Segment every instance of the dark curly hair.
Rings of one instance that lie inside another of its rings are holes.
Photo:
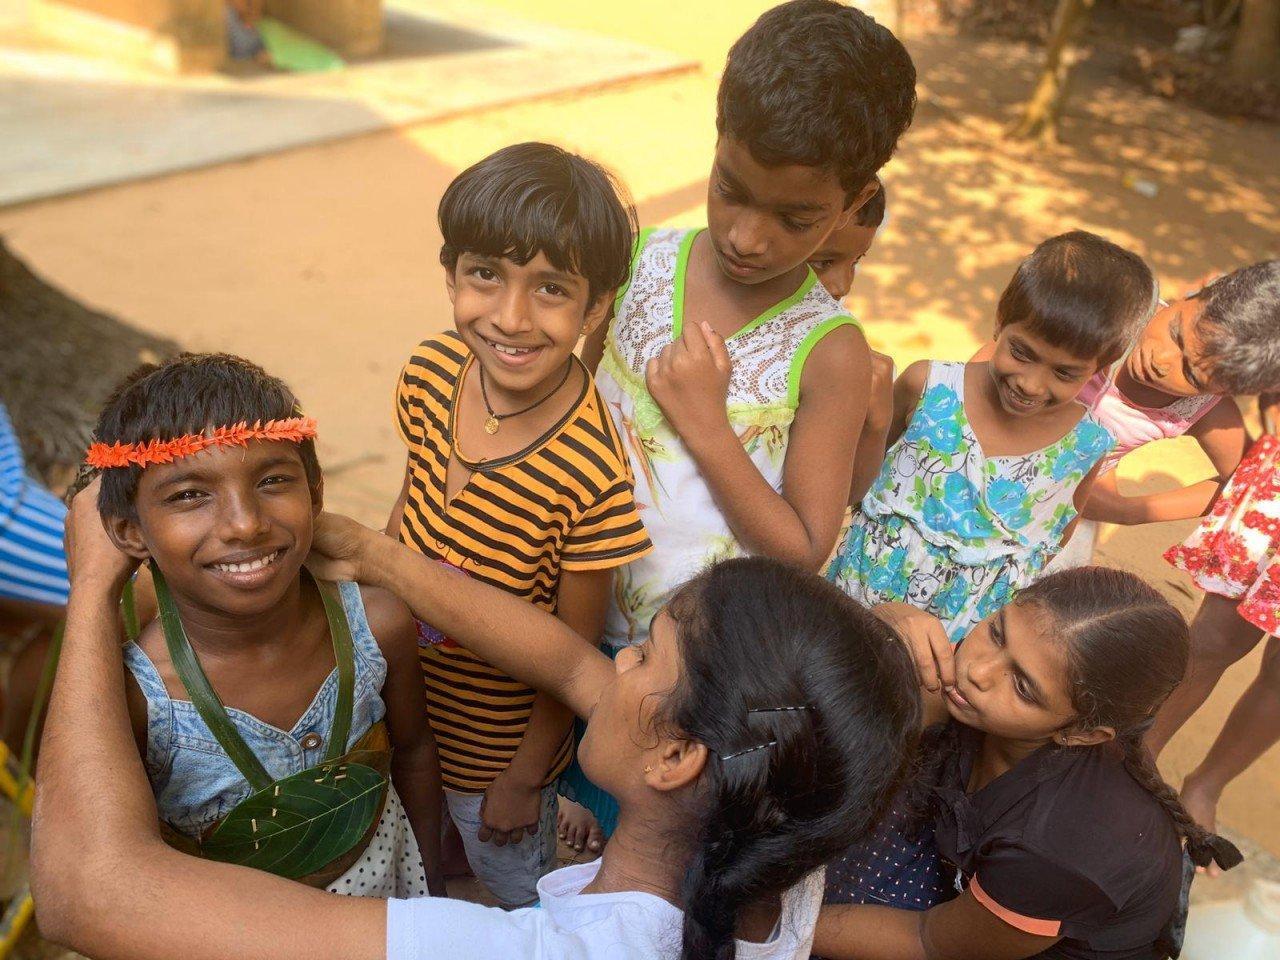
[[[904,46],[890,31],[859,10],[832,0],[791,0],[764,13],[731,48],[719,88],[717,102],[717,131],[744,143],[755,160],[765,166],[802,165],[828,169],[836,175],[850,201],[891,157],[898,141],[912,121],[916,102],[914,65]]]
[[[106,401],[93,432],[96,440],[105,443],[135,443],[201,433],[209,429],[238,423],[286,419],[301,415],[298,400],[283,381],[266,373],[262,368],[241,357],[223,353],[182,353],[160,365],[144,364],[127,376]],[[98,505],[100,513],[106,518],[136,517],[135,500],[142,467],[103,469]],[[305,440],[297,445],[308,482],[313,487],[319,484],[322,475],[313,440]]]
[[[580,275],[588,281],[592,301],[627,282],[637,225],[635,210],[620,183],[598,163],[546,143],[528,142],[504,147],[460,173],[446,189],[437,211],[443,242],[439,260],[452,273],[461,254],[468,253],[510,259],[523,266],[541,252],[556,269]]]
[[[780,894],[870,831],[902,778],[916,742],[920,720],[919,696],[909,655],[888,627],[841,591],[819,577],[764,557],[724,561],[682,588],[669,605],[682,655],[681,679],[658,713],[658,723],[706,746],[708,755],[703,787],[689,810],[699,838],[683,883],[684,917],[682,960],[731,960],[735,951],[734,930],[741,909],[762,897]]]

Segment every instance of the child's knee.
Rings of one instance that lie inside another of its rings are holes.
[[[1194,664],[1227,667],[1239,660],[1255,647],[1262,636],[1262,631],[1240,617],[1236,610],[1237,600],[1208,594],[1192,625],[1191,656]]]

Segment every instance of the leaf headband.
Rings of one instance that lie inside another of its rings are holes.
[[[165,464],[179,458],[193,455],[213,447],[246,446],[249,441],[258,440],[298,442],[314,438],[317,434],[316,421],[309,417],[297,417],[281,420],[257,421],[251,426],[245,421],[230,426],[220,427],[208,433],[188,434],[169,440],[156,439],[137,443],[95,443],[90,446],[85,459],[86,464],[98,469],[119,468],[134,466],[143,467],[158,464]]]

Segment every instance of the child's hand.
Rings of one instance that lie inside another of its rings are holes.
[[[348,517],[324,511],[315,521],[311,550],[306,562],[308,567],[317,578],[332,581],[346,580],[359,582],[367,579],[363,569],[367,551],[369,537],[382,537]]]
[[[531,834],[536,833],[541,815],[541,800],[542,788],[539,784],[523,782],[507,770],[496,777],[485,792],[480,813],[482,824],[476,835],[481,842],[491,842],[500,848],[508,843],[517,844],[521,842],[526,831]]]
[[[99,577],[113,588],[123,589],[125,583],[139,564],[138,560],[122,552],[108,536],[97,506],[101,479],[96,479],[72,499],[64,527],[64,544],[70,581],[74,584],[88,577]]]
[[[873,613],[892,628],[907,646],[916,665],[921,684],[930,692],[955,686],[954,649],[940,621],[931,614],[900,602],[881,603],[872,608]]]
[[[647,366],[645,373],[647,389],[677,434],[686,439],[727,424],[726,401],[732,366],[725,342],[707,323],[684,325],[680,339],[668,344]]]
[[[1170,372],[1166,364],[1159,355],[1156,347],[1144,340],[1140,340],[1134,347],[1126,363],[1132,376],[1141,382],[1150,383],[1158,383]]]

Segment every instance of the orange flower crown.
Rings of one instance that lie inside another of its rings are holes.
[[[209,448],[223,446],[246,446],[249,441],[258,440],[300,442],[317,436],[316,421],[308,416],[264,422],[258,421],[251,425],[244,421],[201,434],[188,434],[169,440],[153,440],[136,443],[95,443],[90,446],[85,459],[86,463],[95,468],[102,469],[165,464],[179,458],[193,455]]]

